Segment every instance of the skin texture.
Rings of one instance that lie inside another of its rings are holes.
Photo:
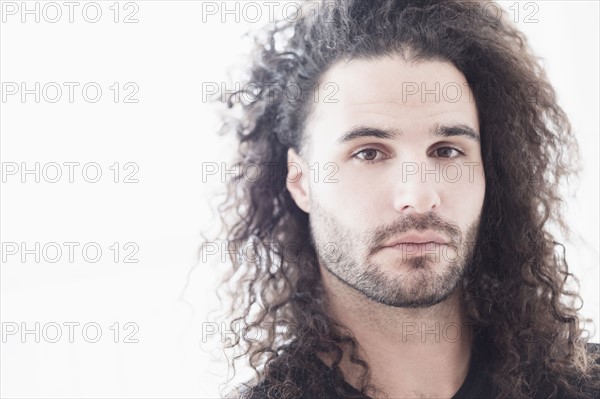
[[[479,123],[476,106],[464,76],[451,63],[434,61],[408,63],[398,55],[368,60],[357,59],[335,63],[323,76],[320,82],[334,82],[340,90],[332,103],[315,103],[306,126],[307,146],[302,157],[290,148],[287,161],[301,166],[288,168],[287,188],[300,209],[309,214],[311,234],[316,248],[331,315],[355,334],[363,356],[371,366],[375,384],[392,397],[451,397],[458,389],[466,376],[471,350],[468,328],[460,327],[459,339],[446,339],[438,334],[406,334],[410,328],[444,331],[447,326],[464,326],[464,317],[457,288],[468,267],[477,233],[484,199],[485,183],[479,139],[464,135],[444,136],[432,134],[441,127],[466,127],[479,136]],[[446,245],[430,244],[397,248],[381,248],[384,244],[403,233],[433,231],[445,237]],[[342,135],[359,127],[396,133],[391,138],[361,137],[340,143]],[[347,360],[342,368],[352,384],[355,371]],[[441,89],[453,86],[461,91]],[[335,169],[334,175],[324,173]]]

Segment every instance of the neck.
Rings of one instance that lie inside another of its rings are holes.
[[[381,391],[377,393],[378,398],[382,394],[393,397],[452,397],[461,386],[467,374],[471,352],[472,332],[466,322],[458,290],[443,302],[427,308],[397,308],[377,303],[342,282],[322,267],[323,281],[329,312],[335,320],[349,329],[358,343],[359,354],[369,365],[371,372],[371,383]],[[361,368],[350,361],[346,355],[341,364],[341,368],[347,381],[358,388]],[[323,360],[330,365],[330,360],[325,356]]]

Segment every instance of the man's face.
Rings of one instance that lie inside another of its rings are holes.
[[[355,60],[334,64],[321,79],[321,87],[328,83],[339,90],[330,97],[338,102],[315,102],[306,127],[309,159],[301,159],[290,149],[288,161],[302,164],[302,178],[287,185],[297,204],[309,214],[311,232],[321,266],[345,283],[375,301],[397,307],[428,307],[445,300],[457,287],[472,255],[485,193],[485,184],[479,138],[479,125],[476,107],[464,75],[451,64],[437,61],[408,64],[398,57],[383,57],[375,60]]]

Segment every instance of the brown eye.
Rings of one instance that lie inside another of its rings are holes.
[[[443,158],[455,158],[463,154],[462,152],[452,147],[441,147],[435,150],[435,152],[436,156]]]
[[[373,160],[376,158],[377,154],[377,150],[371,149],[367,149],[360,152],[361,153],[363,154],[363,159],[368,160]]]
[[[356,153],[353,157],[356,158],[361,162],[368,162],[366,163],[378,161],[377,160],[378,154],[381,154],[381,151],[378,150],[373,148],[366,148]]]

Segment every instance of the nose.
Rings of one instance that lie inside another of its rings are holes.
[[[422,173],[422,167],[425,166],[421,163],[418,167],[414,162],[404,167],[401,174],[395,183],[394,204],[394,208],[397,212],[406,213],[416,212],[417,213],[425,213],[436,210],[441,205],[441,199],[438,191],[440,187],[436,182],[437,177],[427,173]]]

